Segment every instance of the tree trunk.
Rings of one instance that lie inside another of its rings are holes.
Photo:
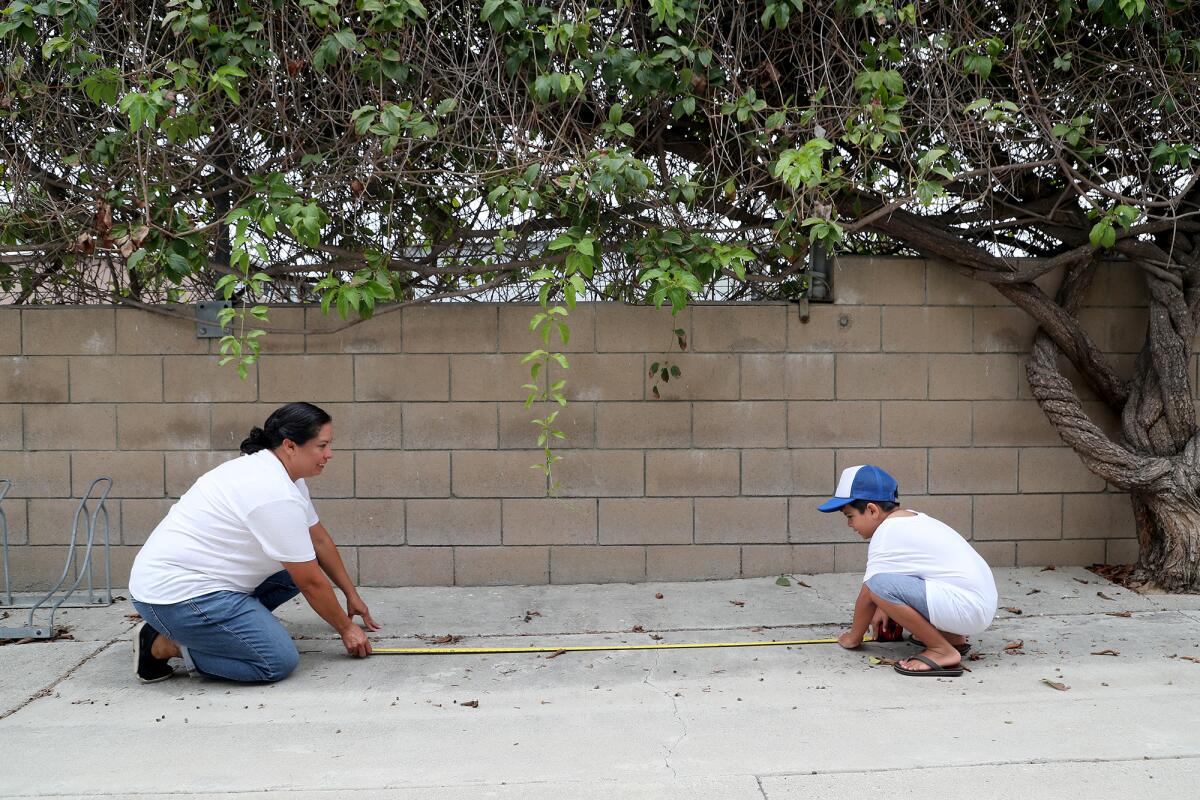
[[[1133,493],[1132,498],[1138,534],[1140,552],[1135,577],[1170,592],[1194,592],[1200,590],[1200,503],[1194,488],[1184,493],[1162,492],[1155,494]]]

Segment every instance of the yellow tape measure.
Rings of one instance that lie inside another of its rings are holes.
[[[710,643],[677,643],[631,644],[618,643],[597,645],[510,647],[427,647],[395,648],[373,647],[373,654],[398,655],[498,654],[511,653],[554,653],[608,651],[720,648],[807,645],[838,643],[836,638]]]

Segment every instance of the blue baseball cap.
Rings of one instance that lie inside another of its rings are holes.
[[[859,465],[846,468],[842,472],[834,496],[818,507],[821,512],[833,512],[856,500],[898,502],[898,485],[895,479],[881,468],[871,465]]]

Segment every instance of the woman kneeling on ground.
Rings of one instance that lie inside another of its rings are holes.
[[[133,642],[136,676],[144,683],[166,680],[175,673],[168,660],[180,656],[187,668],[204,675],[244,682],[274,682],[289,676],[300,656],[286,629],[271,611],[301,592],[316,613],[338,632],[349,655],[366,658],[373,651],[364,630],[351,619],[360,615],[368,631],[379,629],[347,573],[332,539],[318,518],[304,480],[320,474],[332,455],[332,419],[326,412],[309,403],[291,403],[273,411],[262,428],[254,427],[239,449],[244,454],[205,473],[171,508],[140,551],[130,574],[132,603],[145,621],[136,630]],[[329,580],[345,593],[347,609],[343,613]]]

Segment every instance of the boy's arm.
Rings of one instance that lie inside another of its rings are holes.
[[[839,636],[839,644],[848,649],[855,649],[861,644],[876,613],[877,607],[864,583],[855,604],[851,629]]]

